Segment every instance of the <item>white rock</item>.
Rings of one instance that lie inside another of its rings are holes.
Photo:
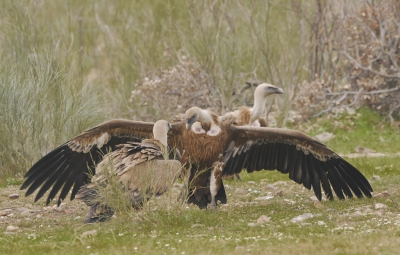
[[[316,223],[320,226],[324,226],[327,224],[323,221],[319,221]]]
[[[9,199],[13,199],[12,200],[19,198],[19,194],[15,193],[16,194],[11,194],[9,195]]]
[[[330,140],[335,137],[335,135],[331,133],[325,132],[320,134],[319,134],[314,137],[316,139],[320,141],[321,142],[326,142]]]
[[[248,181],[247,184],[252,185],[256,185],[256,182],[252,181]]]
[[[240,188],[236,188],[235,193],[241,195],[247,195],[249,192],[250,191]]]
[[[81,234],[81,238],[84,238],[88,236],[95,236],[97,234],[97,230],[91,230],[89,231],[84,232]]]
[[[260,224],[265,223],[270,221],[270,217],[267,217],[266,215],[262,215],[258,218],[257,223]]]
[[[253,200],[259,201],[261,201],[268,200],[274,198],[274,196],[261,196],[263,197],[258,197]]]
[[[20,230],[21,229],[17,226],[15,226],[9,225],[8,227],[7,225],[6,232],[19,232]]]
[[[387,205],[380,203],[375,203],[374,207],[376,208],[374,209],[383,209],[387,208]]]
[[[313,218],[317,216],[320,216],[320,214],[313,215],[312,213],[305,213],[305,214],[297,216],[290,220],[292,223],[296,223],[301,222],[307,219]]]
[[[372,180],[380,181],[381,179],[381,177],[377,175],[373,175]]]

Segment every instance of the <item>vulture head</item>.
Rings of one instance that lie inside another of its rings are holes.
[[[209,123],[213,122],[213,118],[212,117],[207,110],[204,110],[198,107],[192,107],[185,112],[184,116],[186,124],[186,129],[189,130],[194,123],[197,122],[205,123]]]
[[[167,134],[172,128],[169,122],[165,120],[160,120],[156,122],[153,127],[153,131],[154,139],[158,140],[165,146],[167,146]]]
[[[259,95],[263,97],[264,98],[270,95],[275,94],[283,94],[283,90],[280,88],[270,84],[265,83],[261,83],[263,84],[258,85],[255,91],[255,96]]]

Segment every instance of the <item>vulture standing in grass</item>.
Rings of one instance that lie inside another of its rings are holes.
[[[167,133],[171,129],[171,125],[165,120],[159,120],[154,124],[153,131],[154,138],[144,140],[140,143],[128,143],[117,146],[118,149],[105,155],[103,159],[96,167],[96,173],[92,178],[92,183],[86,184],[81,187],[76,195],[76,199],[84,202],[91,208],[84,223],[91,223],[105,221],[113,215],[114,211],[108,200],[103,195],[111,189],[106,185],[114,185],[109,179],[116,175],[118,181],[127,195],[133,208],[140,209],[145,201],[146,201],[152,196],[158,196],[166,192],[178,178],[181,168],[180,157],[179,152],[169,149],[167,145]],[[99,187],[104,192],[99,192]],[[179,160],[175,159],[176,155]]]
[[[226,195],[222,183],[221,176],[239,173],[244,169],[250,172],[264,170],[275,170],[289,174],[289,178],[309,189],[313,188],[315,194],[318,199],[322,199],[322,188],[329,199],[333,199],[333,192],[341,199],[347,197],[352,198],[354,193],[358,198],[364,196],[371,197],[372,188],[366,178],[354,167],[320,142],[298,131],[276,128],[236,126],[234,117],[226,117],[223,121],[210,111],[194,107],[186,111],[182,121],[171,124],[172,128],[168,133],[168,145],[172,148],[178,148],[183,151],[181,163],[189,170],[188,186],[190,190],[188,202],[196,204],[201,208],[206,208],[209,203],[213,202],[210,207],[215,208],[217,199],[226,204]],[[73,199],[80,187],[91,181],[87,174],[90,170],[95,172],[94,165],[102,160],[101,153],[105,153],[109,150],[115,150],[115,145],[136,139],[151,138],[153,123],[149,123],[124,120],[111,120],[97,126],[85,132],[57,148],[38,161],[25,175],[26,179],[20,189],[28,188],[26,195],[32,194],[36,189],[40,188],[36,196],[35,201],[41,198],[50,189],[46,202],[48,203],[61,191],[58,200],[58,204],[64,199],[72,187],[71,199]]]
[[[254,92],[254,106],[252,107],[243,106],[232,112],[227,113],[219,118],[222,120],[226,118],[233,118],[236,125],[239,126],[245,126],[266,127],[267,125],[266,121],[262,118],[265,116],[266,100],[270,95],[277,94],[283,94],[283,90],[280,88],[270,84],[262,83],[257,86]]]
[[[283,94],[283,90],[280,88],[270,84],[262,83],[257,86],[254,92],[254,107],[243,106],[232,112],[227,113],[219,118],[222,121],[227,118],[233,119],[235,125],[240,126],[248,126],[263,127],[267,127],[267,122],[264,118],[265,114],[266,102],[268,96],[275,94]],[[233,180],[236,176],[239,180],[241,179],[240,174],[232,174]]]

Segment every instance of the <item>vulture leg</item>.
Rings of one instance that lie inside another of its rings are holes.
[[[219,161],[213,164],[213,168],[211,172],[210,181],[210,188],[211,198],[211,202],[208,206],[208,208],[212,210],[216,210],[217,208],[217,203],[216,196],[220,188],[221,183],[222,185],[221,177],[222,179],[222,175],[223,163]]]

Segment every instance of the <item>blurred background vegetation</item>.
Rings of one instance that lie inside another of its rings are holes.
[[[399,67],[400,5],[397,0],[380,1],[368,0],[347,1],[305,0],[222,1],[214,0],[93,1],[65,0],[3,0],[0,4],[0,176],[22,174],[40,157],[85,129],[111,118],[124,118],[147,121],[154,121],[161,118],[168,119],[194,105],[212,108],[220,114],[245,104],[252,105],[253,88],[245,86],[245,82],[267,82],[283,88],[286,94],[271,99],[277,127],[295,125],[323,115],[351,114],[361,106],[374,111],[395,130],[397,130],[400,104],[399,85],[400,71]]]

